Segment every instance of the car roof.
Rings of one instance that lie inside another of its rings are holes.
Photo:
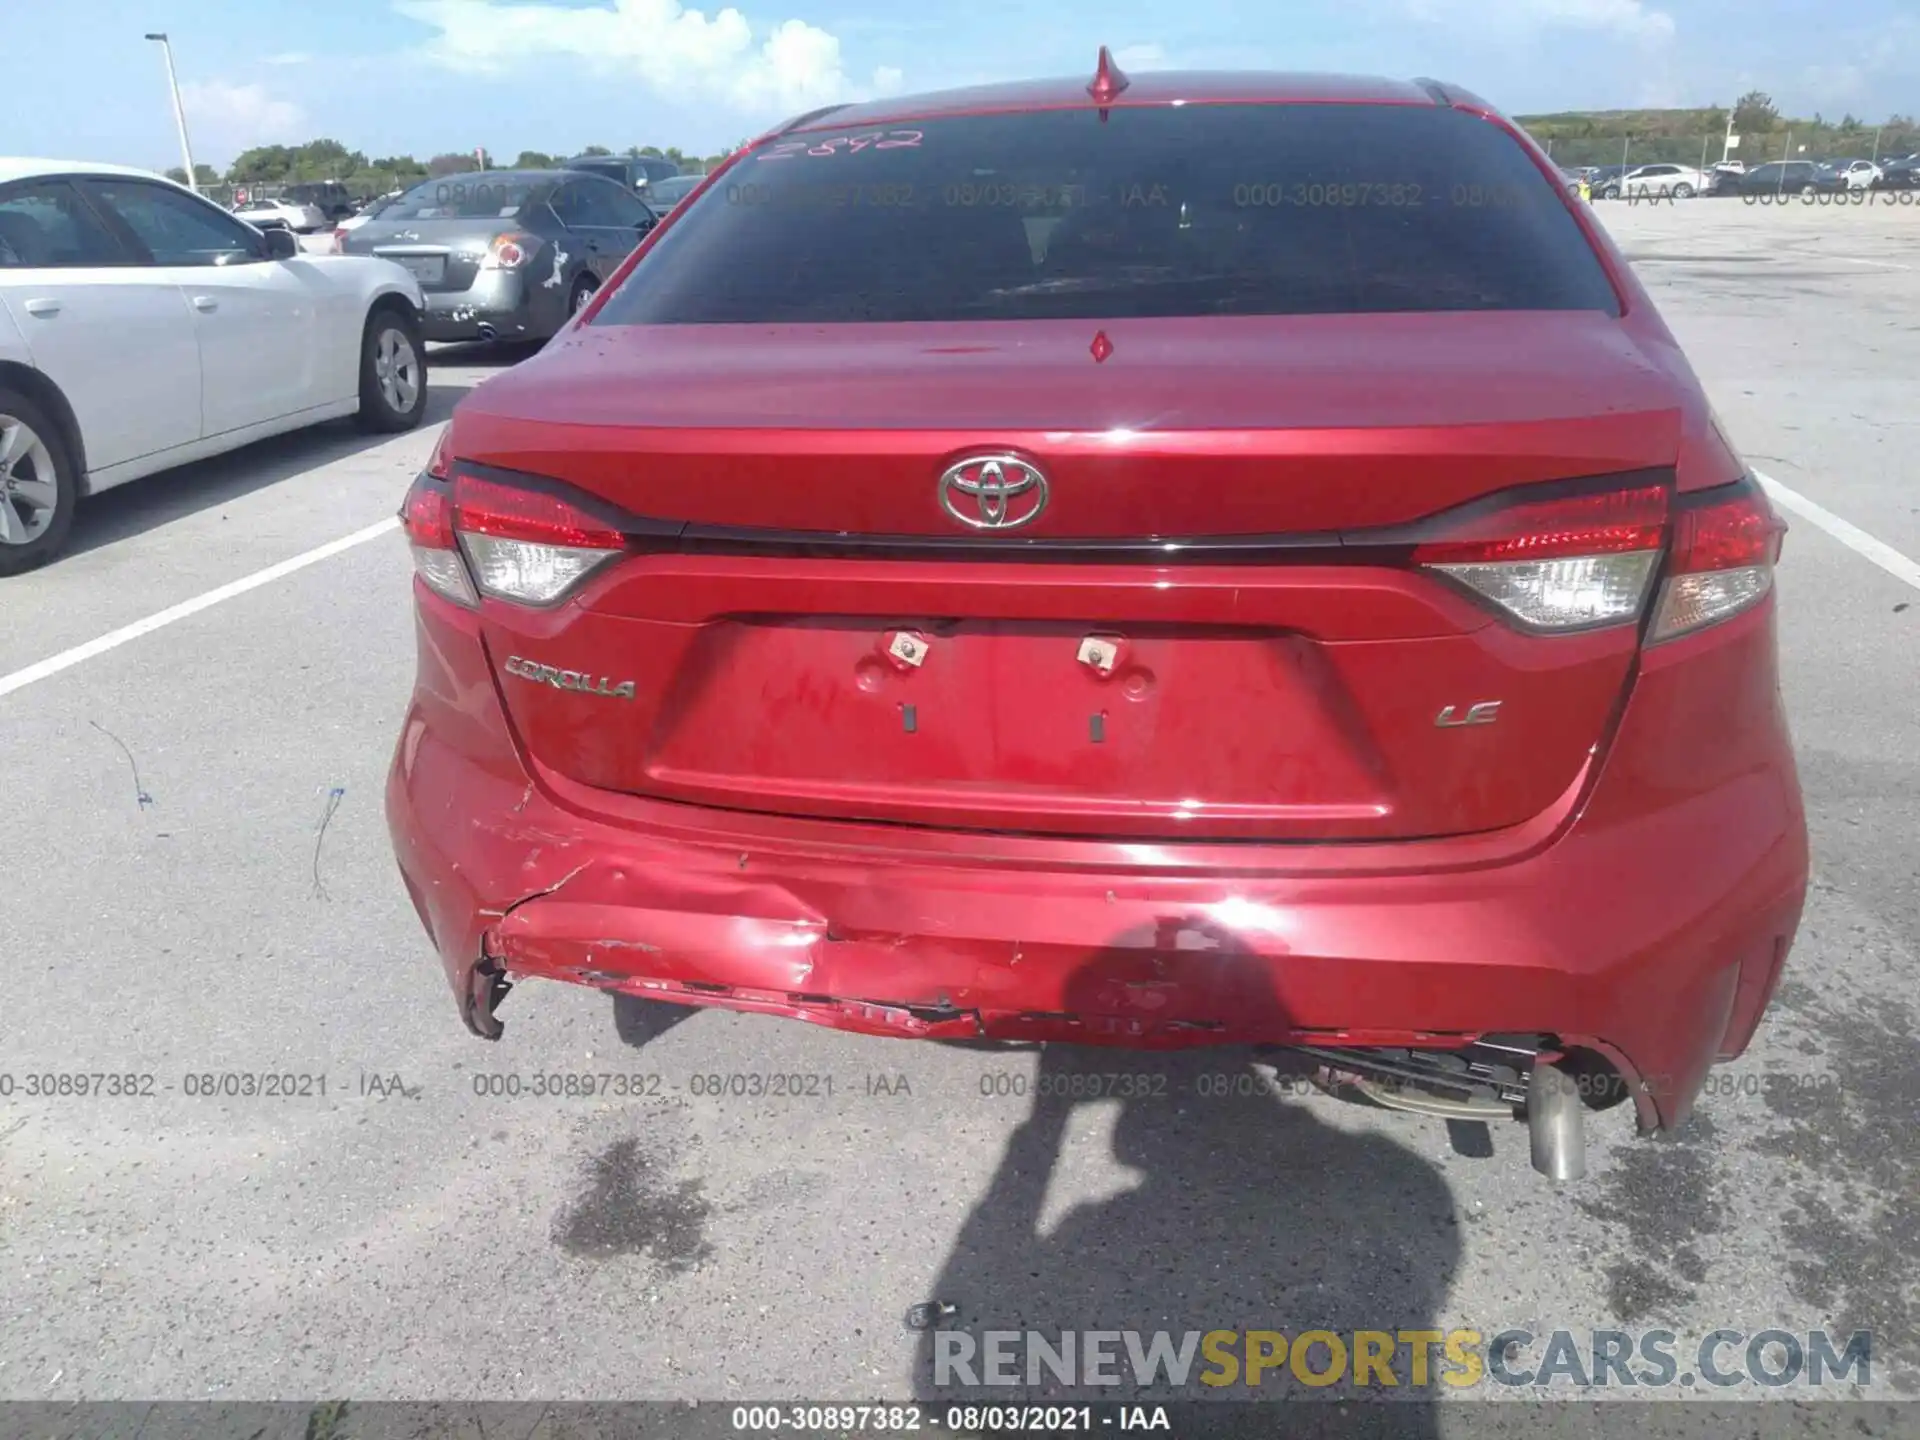
[[[1435,107],[1454,102],[1470,107],[1490,108],[1477,97],[1454,86],[1428,80],[1405,80],[1369,75],[1304,72],[1229,71],[1152,71],[1129,76],[1127,86],[1113,99],[1112,108],[1190,103],[1371,102]],[[1092,66],[1075,76],[983,85],[874,100],[814,112],[786,123],[787,130],[875,125],[984,112],[1086,107],[1091,103],[1087,88],[1094,71]]]
[[[152,170],[100,162],[53,158],[0,156],[0,184],[40,176],[83,174],[135,177],[145,179],[158,179],[170,184],[177,183]]]
[[[516,169],[507,168],[478,171],[460,171],[441,176],[424,179],[406,188],[412,190],[438,183],[459,183],[502,182],[529,183],[542,180],[565,180],[578,178],[580,172],[561,167]]]

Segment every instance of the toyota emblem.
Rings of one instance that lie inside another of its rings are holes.
[[[951,517],[971,529],[1002,530],[1022,527],[1037,519],[1046,507],[1049,487],[1044,474],[1032,464],[1010,453],[971,456],[948,467],[940,477],[938,492],[941,505]]]

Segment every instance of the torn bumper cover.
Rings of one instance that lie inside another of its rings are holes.
[[[775,1014],[880,1036],[1082,1042],[1152,1049],[1231,1043],[1459,1048],[1486,1034],[1536,1033],[1605,1058],[1629,1084],[1643,1129],[1679,1124],[1713,1061],[1741,1052],[1772,992],[1804,898],[1804,849],[1798,809],[1770,776],[1719,787],[1706,804],[1587,825],[1578,793],[1530,829],[1457,842],[1452,866],[1435,872],[1435,842],[1373,847],[1184,847],[974,836],[726,814],[593,792],[547,773],[531,779],[513,752],[476,757],[450,744],[414,709],[404,728],[388,786],[388,813],[401,873],[473,1031],[497,1037],[495,1010],[511,980],[544,977],[685,1004]]]

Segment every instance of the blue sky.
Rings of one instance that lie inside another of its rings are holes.
[[[248,145],[328,136],[373,155],[487,148],[510,156],[522,148],[571,152],[589,143],[678,145],[690,151],[715,151],[789,114],[837,99],[1086,69],[1105,42],[1131,67],[1335,69],[1455,79],[1516,114],[1550,109],[1722,104],[1749,87],[1767,90],[1788,112],[1869,118],[1920,111],[1920,8],[1911,0],[1093,0],[739,0],[739,7],[700,10],[663,0],[0,0],[0,29],[14,43],[0,116],[0,149],[160,166],[178,162],[159,48],[140,38],[162,28],[172,35],[197,160],[223,166]]]

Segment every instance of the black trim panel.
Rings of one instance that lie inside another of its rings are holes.
[[[1434,526],[1497,512],[1520,502],[1545,501],[1657,484],[1671,489],[1677,483],[1673,468],[1656,468],[1510,487],[1403,525],[1336,531],[1142,538],[991,538],[967,536],[867,534],[723,526],[641,517],[565,481],[456,459],[452,472],[546,494],[575,506],[633,540],[636,550],[673,550],[684,553],[891,560],[954,560],[987,563],[1150,563],[1154,564],[1403,563],[1413,547],[1432,537]]]

